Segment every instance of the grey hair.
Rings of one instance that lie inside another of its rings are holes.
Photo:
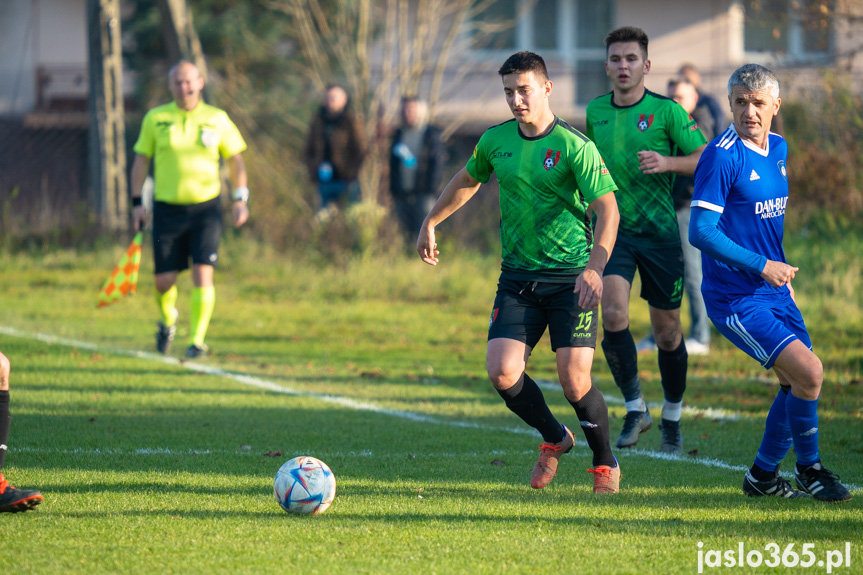
[[[752,91],[767,90],[775,100],[779,97],[780,90],[779,83],[775,75],[767,68],[758,64],[750,63],[742,66],[735,70],[729,79],[727,89],[730,97],[734,85],[738,85],[748,91]]]

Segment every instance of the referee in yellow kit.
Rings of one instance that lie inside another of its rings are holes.
[[[149,170],[150,161],[154,160],[153,238],[157,300],[161,313],[156,339],[157,351],[168,354],[174,338],[178,319],[176,282],[179,272],[187,269],[191,257],[194,288],[191,296],[190,335],[186,358],[206,357],[208,349],[204,340],[215,302],[213,279],[222,227],[222,220],[219,199],[221,188],[218,159],[223,156],[229,166],[233,189],[233,223],[238,228],[249,218],[247,176],[241,153],[246,149],[246,144],[235,125],[224,111],[204,103],[200,96],[205,82],[195,64],[182,60],[169,71],[169,87],[175,101],[150,110],[145,116],[134,150],[136,154],[131,175],[131,197],[135,229],[143,229],[147,215],[141,199],[142,186]]]

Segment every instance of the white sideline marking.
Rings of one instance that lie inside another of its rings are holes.
[[[687,405],[682,408],[682,412],[693,417],[699,416],[714,420],[736,421],[755,417],[749,414],[743,414],[732,412],[719,408],[700,408],[693,406]],[[561,391],[561,387],[559,383],[546,380],[537,380],[536,382],[540,388],[550,391]],[[620,405],[624,405],[625,401],[621,397],[604,394],[603,395],[607,404]],[[651,409],[661,409],[664,404],[657,402],[648,402],[647,407]]]
[[[139,351],[104,345],[46,334],[25,332],[9,326],[0,325],[0,333],[17,338],[35,340],[50,344],[72,347],[144,359],[182,367],[194,372],[223,377],[247,385],[287,395],[313,398],[361,411],[368,411],[423,423],[490,431],[500,431],[523,435],[538,436],[537,432],[532,429],[520,427],[503,427],[489,426],[478,423],[443,419],[401,410],[392,410],[367,402],[361,402],[339,396],[304,391],[291,388],[250,375],[234,373],[220,368],[195,362],[181,361],[173,357],[151,352]],[[638,448],[632,448],[618,452],[618,455],[631,455],[642,456],[654,459],[696,464],[704,466],[735,471],[745,471],[748,467],[730,464],[717,459],[706,459],[660,452]],[[173,452],[165,447],[133,451],[138,454],[172,454],[211,453],[211,450]],[[845,483],[847,489],[857,491],[863,489],[858,486]],[[576,446],[587,447],[585,442],[576,439]],[[111,449],[100,453],[115,453]]]

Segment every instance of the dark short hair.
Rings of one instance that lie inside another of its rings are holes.
[[[498,70],[499,76],[531,72],[542,82],[548,81],[548,74],[546,65],[542,57],[535,53],[528,51],[521,51],[510,56]]]
[[[648,56],[648,36],[643,30],[637,27],[629,26],[625,26],[611,31],[606,37],[604,42],[608,53],[608,49],[612,44],[619,43],[637,42],[642,52],[643,58],[646,60]]]

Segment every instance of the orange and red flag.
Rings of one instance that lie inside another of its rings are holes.
[[[137,285],[142,249],[142,232],[138,232],[134,237],[129,247],[123,255],[112,273],[101,289],[98,298],[97,308],[108,306],[124,296],[136,294]]]

